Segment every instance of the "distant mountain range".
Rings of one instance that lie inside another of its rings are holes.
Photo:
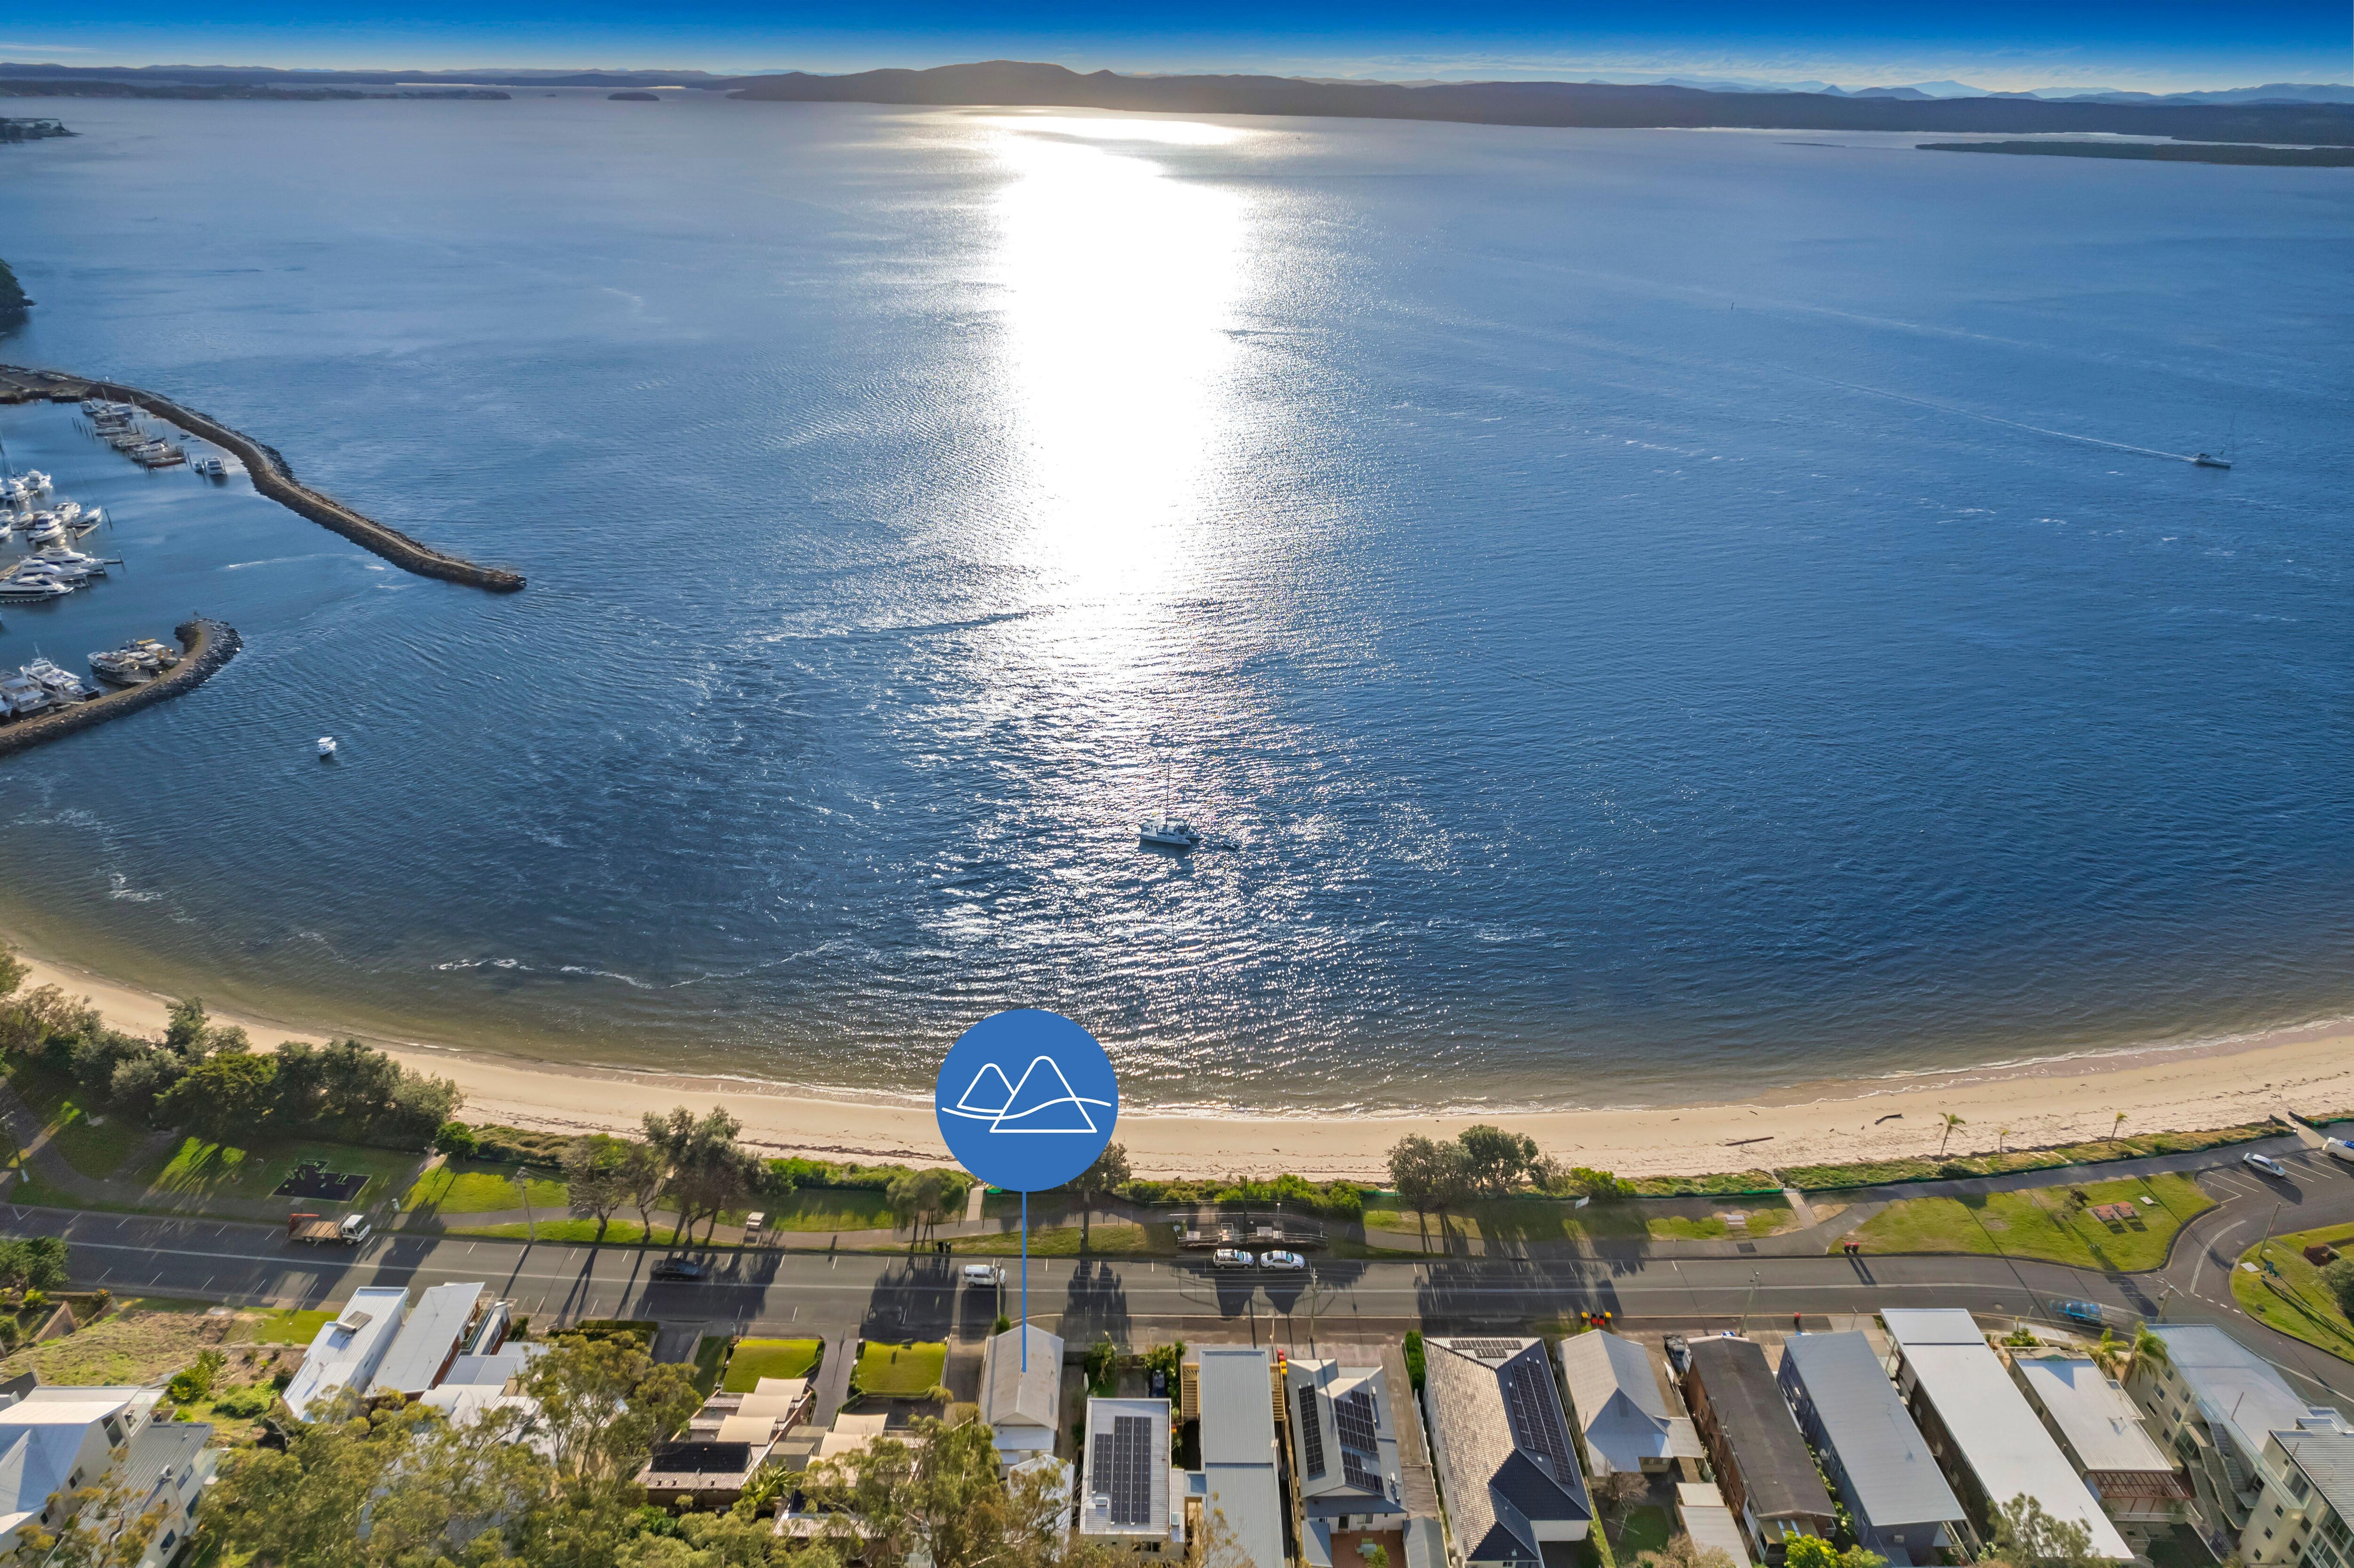
[[[2052,89],[1999,94],[1950,79],[1850,90],[1822,82],[1778,83],[1677,78],[1636,83],[1499,80],[1400,82],[1244,75],[1134,75],[1075,72],[1057,65],[1002,60],[832,76],[795,72],[726,77],[698,70],[311,70],[190,65],[109,68],[0,63],[0,96],[83,95],[124,89],[142,96],[281,96],[325,89],[409,87],[693,89],[752,100],[940,105],[1054,106],[1177,112],[1385,118],[1539,126],[1736,128],[1957,133],[2107,132],[2197,141],[2354,145],[2354,87],[2289,83],[2179,94]]]
[[[889,69],[834,77],[795,73],[745,78],[727,84],[738,98],[771,101],[1068,107],[1174,112],[1380,118],[1559,127],[1721,128],[1919,132],[2103,132],[2218,142],[2354,145],[2354,104],[2302,101],[2211,103],[2051,101],[2030,96],[1935,97],[1918,88],[1871,94],[1730,91],[1665,85],[1507,81],[1401,85],[1238,75],[1142,77],[1102,71],[1082,75],[1055,65],[994,61],[920,70]]]

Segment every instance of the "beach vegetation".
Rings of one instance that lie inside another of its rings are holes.
[[[2129,1272],[2162,1265],[2181,1225],[2215,1204],[2188,1174],[2168,1173],[2092,1183],[1948,1197],[1905,1198],[1891,1203],[1847,1236],[1867,1253],[1957,1253],[2041,1259],[2079,1266]]]
[[[1786,1184],[1805,1192],[2007,1174],[2202,1150],[2279,1136],[2281,1128],[2275,1124],[2239,1124],[2219,1128],[2143,1134],[2005,1153],[1956,1154],[1948,1158],[1921,1157],[1835,1164],[1787,1166],[1780,1169],[1778,1181],[1769,1172],[1756,1171],[1746,1177],[1766,1189]],[[1702,1190],[1690,1184],[1711,1178],[1644,1179],[1636,1184],[1646,1196]]]
[[[468,1124],[453,1119],[444,1121],[434,1136],[434,1151],[454,1159],[471,1159],[477,1157],[479,1143],[473,1129]]]
[[[1083,1253],[1108,1255],[1174,1255],[1178,1250],[1173,1234],[1168,1226],[1115,1223],[1091,1234],[1076,1225],[1043,1226],[1029,1232],[1028,1252],[1033,1257],[1076,1256]],[[1018,1230],[958,1238],[953,1245],[958,1254],[983,1256],[1011,1256],[1022,1251],[1022,1234]]]

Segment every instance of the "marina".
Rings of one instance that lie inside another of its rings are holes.
[[[8,722],[0,725],[0,758],[122,717],[195,688],[234,657],[242,642],[237,631],[224,623],[198,618],[175,629],[181,645],[166,666],[158,653],[155,663],[162,673],[108,692],[94,692],[81,679],[46,658],[37,658],[15,673],[0,674],[0,701],[9,705]]]

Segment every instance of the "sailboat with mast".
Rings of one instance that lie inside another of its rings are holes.
[[[1140,841],[1142,844],[1185,851],[1199,847],[1204,837],[1184,820],[1173,817],[1170,812],[1173,800],[1173,762],[1164,775],[1164,807],[1160,818],[1145,820],[1140,826]]]

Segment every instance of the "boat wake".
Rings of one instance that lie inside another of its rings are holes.
[[[2053,429],[1955,406],[1920,397],[1819,376],[1810,378],[1850,390],[1910,403],[1945,413],[2057,439],[2170,461],[2205,466],[2229,466],[2209,460],[2202,464],[2203,454],[2178,453]]]

